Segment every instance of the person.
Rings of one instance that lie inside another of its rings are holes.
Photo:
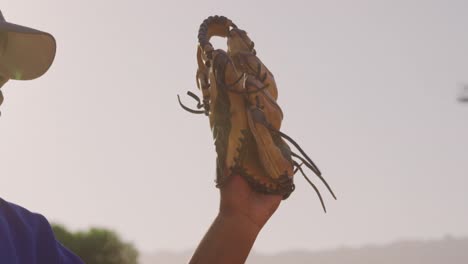
[[[51,226],[44,216],[32,212],[22,207],[0,198],[0,263],[13,264],[23,263],[28,264],[52,264],[56,263],[79,264],[83,263],[78,257],[63,246],[55,238]],[[7,22],[0,10],[0,88],[10,80],[31,80],[39,77],[47,71],[53,62],[56,51],[56,43],[53,36],[45,32]],[[0,89],[0,106],[4,100],[2,91]]]
[[[213,263],[234,264],[244,263],[260,231],[278,207],[282,199],[280,195],[265,195],[254,192],[241,176],[233,176],[220,191],[220,203],[219,212],[213,223],[200,243],[190,260],[190,264],[209,264]],[[53,264],[57,263],[66,264],[74,264],[83,263],[78,256],[68,250],[56,240],[50,225],[46,218],[40,214],[34,213],[18,205],[11,203],[0,198],[0,263],[31,264]],[[8,80],[31,80],[39,77],[45,73],[52,64],[56,51],[56,41],[51,34],[31,28],[10,23],[5,20],[0,9],[0,106],[4,99],[1,89]]]

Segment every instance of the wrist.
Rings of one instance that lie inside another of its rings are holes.
[[[229,226],[234,229],[239,231],[246,232],[250,235],[256,237],[261,230],[263,226],[262,224],[258,223],[251,217],[249,215],[239,211],[231,210],[221,209],[217,216],[217,220]]]
[[[216,218],[191,259],[190,264],[200,264],[213,263],[234,264],[245,263],[247,257],[253,246],[259,232],[260,228],[244,215],[236,213],[224,211],[220,211]]]

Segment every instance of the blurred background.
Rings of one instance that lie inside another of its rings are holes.
[[[422,249],[420,256],[456,256],[449,263],[467,263],[468,238],[468,98],[464,87],[468,82],[468,2],[463,0],[333,1],[147,1],[91,0],[71,1],[49,0],[7,0],[0,6],[7,21],[40,29],[54,34],[58,47],[55,61],[47,74],[35,81],[11,81],[2,88],[5,97],[0,122],[0,197],[43,215],[73,232],[96,227],[112,230],[140,251],[140,263],[180,263],[187,260],[218,212],[218,190],[214,187],[215,153],[208,121],[204,116],[194,116],[182,110],[177,103],[176,94],[184,95],[187,90],[197,91],[195,82],[197,33],[200,23],[208,16],[217,14],[229,17],[255,41],[258,55],[274,74],[279,88],[279,102],[284,112],[283,131],[297,140],[318,166],[339,198],[334,202],[322,187],[329,213],[324,214],[313,190],[301,177],[296,177],[296,191],[285,201],[259,236],[249,263],[259,263],[276,254],[287,255],[289,263],[309,263],[325,251],[331,254],[320,263],[333,263],[332,256],[356,256],[356,263],[383,263],[382,258],[399,257],[404,250]],[[374,261],[364,262],[365,256],[374,257]],[[182,96],[187,105],[193,101]],[[221,49],[226,44],[216,41]]]

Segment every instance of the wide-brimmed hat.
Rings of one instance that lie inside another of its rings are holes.
[[[51,34],[27,27],[6,22],[0,10],[0,69],[8,74],[8,79],[23,80],[30,80],[41,76],[49,69],[54,59],[56,51],[56,43],[54,38]]]

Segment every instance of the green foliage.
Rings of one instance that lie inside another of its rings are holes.
[[[113,231],[100,228],[92,228],[86,231],[81,231],[73,233],[67,230],[64,226],[56,224],[52,224],[52,228],[58,241],[77,255],[87,264],[137,264],[138,252],[132,244],[121,241],[120,237]]]

